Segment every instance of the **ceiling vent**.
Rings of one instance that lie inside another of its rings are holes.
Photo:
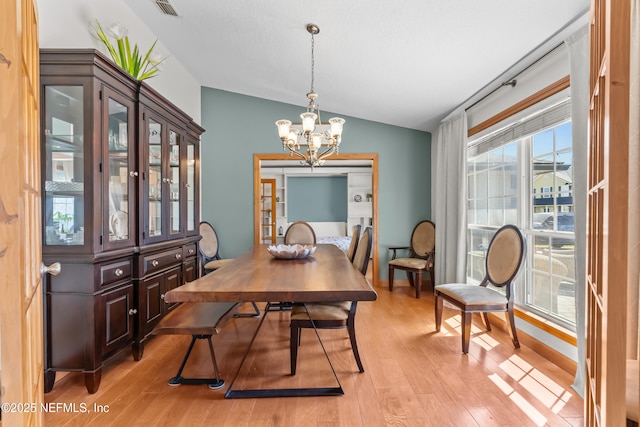
[[[178,13],[173,6],[168,0],[154,0],[156,4],[162,12],[163,13],[167,15],[175,16],[179,16]]]

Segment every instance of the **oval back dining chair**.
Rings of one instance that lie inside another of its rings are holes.
[[[420,293],[422,282],[422,273],[428,271],[430,275],[431,286],[434,287],[435,228],[435,224],[431,221],[427,220],[423,220],[415,226],[411,236],[410,247],[389,247],[393,252],[392,260],[388,262],[389,290],[393,290],[394,275],[395,269],[404,270],[407,274],[410,285],[415,288],[416,298],[420,298]],[[410,251],[410,256],[406,258],[396,258],[396,252],[403,249]],[[414,281],[414,273],[416,277]]]
[[[200,255],[201,275],[205,275],[223,267],[234,261],[234,259],[222,259],[219,252],[219,242],[217,234],[215,230],[211,224],[203,220],[199,225],[199,232],[202,238],[201,239],[198,246]],[[248,313],[236,313],[233,317],[259,317],[260,313],[255,301],[253,304],[254,312]]]
[[[311,225],[306,222],[302,221],[296,221],[290,225],[285,233],[284,240],[285,244],[289,244],[316,245],[316,237],[315,232],[311,226]]]
[[[447,301],[460,309],[462,313],[462,354],[467,354],[469,349],[470,331],[473,312],[482,312],[487,330],[492,330],[489,321],[488,312],[507,312],[510,325],[510,331],[515,348],[520,348],[514,320],[513,303],[513,282],[522,265],[526,250],[526,243],[525,238],[521,231],[514,225],[505,225],[498,230],[491,239],[487,252],[485,262],[486,275],[479,285],[462,284],[458,283],[439,285],[435,287],[436,307],[435,312],[436,330],[440,331],[443,307],[443,301]],[[486,286],[490,285],[505,288],[505,295]]]
[[[316,235],[311,225],[303,221],[296,221],[289,226],[285,233],[284,239],[284,243],[288,245],[300,244],[303,245],[316,245]],[[267,311],[287,310],[291,310],[292,302],[270,302],[267,306]]]
[[[219,240],[216,232],[212,225],[206,221],[202,221],[199,226],[199,233],[202,237],[198,246],[201,257],[201,261],[200,263],[202,267],[201,273],[204,275],[223,267],[233,261],[233,259],[222,259],[219,252]]]
[[[360,373],[364,372],[357,346],[355,330],[355,318],[357,306],[357,301],[342,301],[344,302],[314,303],[307,303],[306,306],[301,304],[292,306],[291,318],[290,353],[291,374],[295,376],[297,361],[297,349],[300,344],[301,328],[307,328],[326,329],[347,328],[355,359]],[[371,227],[367,227],[359,240],[353,261],[353,266],[364,275],[366,274],[371,253],[373,235]]]
[[[346,253],[348,259],[352,262],[354,258],[360,236],[361,228],[361,224],[355,224],[352,230],[352,234],[350,244],[348,249]]]

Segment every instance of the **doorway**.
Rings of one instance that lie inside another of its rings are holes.
[[[378,259],[379,249],[377,244],[378,238],[378,153],[350,153],[332,156],[331,161],[331,165],[336,164],[363,161],[369,161],[371,165],[371,181],[372,195],[371,199],[372,209],[372,217],[370,223],[372,228],[374,241],[372,263],[372,279],[374,288],[377,284],[379,275],[379,264]],[[270,154],[254,154],[253,174],[254,178],[254,244],[260,244],[260,226],[261,170],[263,161],[291,161],[298,165],[298,160],[294,159],[288,154],[284,153],[280,154]],[[322,168],[317,168],[320,174]]]

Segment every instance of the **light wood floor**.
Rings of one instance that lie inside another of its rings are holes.
[[[58,405],[60,412],[45,414],[46,425],[93,426],[149,425],[282,426],[530,426],[540,425],[583,426],[583,401],[570,387],[573,376],[526,347],[515,351],[507,334],[495,328],[490,334],[475,329],[469,355],[462,355],[457,312],[445,308],[444,328],[439,334],[434,331],[433,295],[426,289],[419,300],[408,287],[396,287],[393,293],[378,287],[378,301],[359,303],[356,327],[360,352],[366,372],[358,373],[345,330],[324,330],[320,333],[345,391],[345,396],[224,400],[224,390],[210,390],[204,385],[169,387],[166,382],[177,370],[190,338],[182,336],[157,336],[148,342],[142,360],[134,362],[127,351],[105,365],[99,391],[91,396],[86,391],[81,373],[65,375],[44,398],[46,402],[85,405],[91,412],[97,404],[109,412],[75,413],[65,412],[63,405]],[[335,381],[312,330],[304,330],[299,354],[297,376],[289,376],[289,339],[288,314],[270,312],[233,388],[335,386]],[[230,321],[219,336],[213,338],[220,369],[227,384],[232,379],[258,320],[242,318]],[[211,376],[212,368],[206,342],[199,340],[183,376]]]

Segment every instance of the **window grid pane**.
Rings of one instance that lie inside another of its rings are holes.
[[[479,283],[483,278],[486,249],[493,233],[501,226],[508,223],[518,225],[527,236],[529,248],[524,269],[514,287],[516,303],[566,327],[575,328],[575,277],[573,204],[572,189],[573,173],[571,135],[571,122],[565,122],[504,145],[476,157],[468,159],[469,209],[467,268],[468,282]],[[519,215],[518,206],[522,206],[526,215]]]

